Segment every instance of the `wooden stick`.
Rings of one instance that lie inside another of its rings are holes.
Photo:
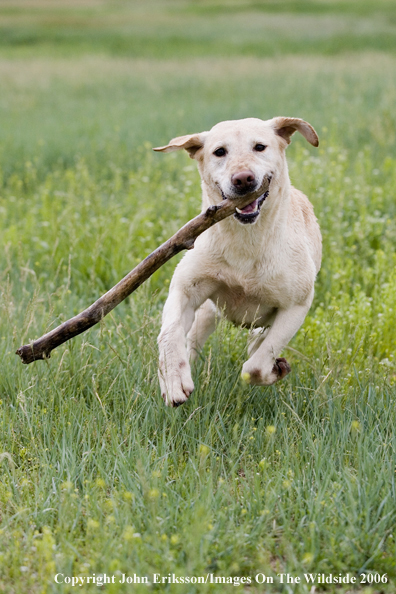
[[[21,346],[16,352],[24,364],[28,364],[36,360],[49,358],[52,350],[74,337],[84,332],[97,323],[134,291],[160,267],[180,251],[193,248],[196,238],[207,229],[234,213],[236,208],[242,208],[258,197],[258,192],[234,199],[227,199],[217,206],[212,206],[186,224],[169,239],[148,256],[111,289],[85,310],[28,345]],[[264,193],[261,188],[260,194]]]

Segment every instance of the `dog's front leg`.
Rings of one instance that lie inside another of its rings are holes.
[[[277,358],[278,355],[289,342],[301,326],[307,314],[312,301],[312,296],[302,305],[296,305],[288,309],[279,309],[273,323],[263,341],[244,365],[242,371],[242,377],[249,383],[257,385],[270,385],[283,378],[291,371],[290,367],[285,358]]]
[[[172,282],[169,295],[164,307],[161,332],[158,338],[159,352],[159,377],[162,397],[168,406],[178,406],[186,401],[194,388],[187,349],[187,335],[193,324],[196,310],[206,301],[212,291],[212,282],[195,277],[188,276],[186,281],[181,281],[185,276],[183,268],[180,264]]]
[[[187,294],[181,288],[171,290],[164,307],[162,328],[158,338],[159,352],[159,378],[162,396],[167,406],[178,406],[186,401],[194,389],[186,346],[186,336],[191,327],[194,320],[195,310]]]

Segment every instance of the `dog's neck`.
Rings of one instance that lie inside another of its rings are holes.
[[[205,231],[206,240],[212,244],[212,251],[236,270],[244,274],[253,269],[258,265],[262,266],[264,261],[274,263],[282,252],[282,248],[287,241],[288,227],[288,220],[290,216],[291,200],[291,185],[286,168],[281,174],[272,179],[268,196],[261,208],[260,215],[254,224],[242,224],[232,215]],[[206,189],[204,182],[202,186],[203,194],[203,206],[204,210],[213,204],[209,197],[214,191],[210,188]]]

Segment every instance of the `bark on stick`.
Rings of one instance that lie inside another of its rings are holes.
[[[25,365],[37,360],[49,358],[52,350],[74,337],[84,332],[96,324],[134,291],[158,269],[170,259],[182,250],[193,248],[195,240],[201,233],[235,212],[236,207],[242,208],[253,201],[257,197],[254,193],[249,195],[230,200],[223,200],[219,206],[212,206],[186,224],[169,239],[148,256],[111,289],[85,310],[44,335],[32,343],[20,347],[16,352]],[[260,193],[264,192],[261,188]]]

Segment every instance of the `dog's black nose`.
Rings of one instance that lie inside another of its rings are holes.
[[[256,183],[256,179],[254,173],[249,170],[243,170],[232,175],[231,181],[237,191],[247,191],[253,189]]]

